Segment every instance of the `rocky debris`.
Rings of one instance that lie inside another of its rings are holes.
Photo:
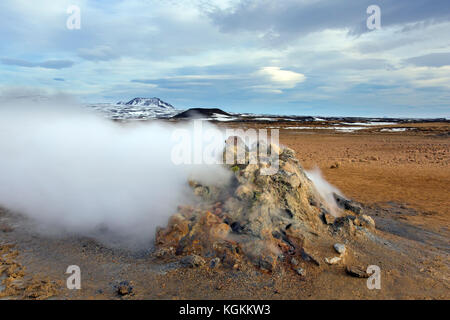
[[[339,243],[335,243],[333,246],[336,252],[340,254],[341,255],[330,258],[325,258],[325,262],[330,265],[338,264],[340,262],[345,258],[346,250],[346,248],[344,244]]]
[[[176,258],[185,266],[194,267],[208,266],[240,269],[252,266],[271,273],[279,266],[287,265],[297,271],[300,260],[320,266],[324,256],[316,252],[314,244],[328,237],[328,230],[348,226],[354,228],[352,217],[345,216],[345,211],[341,210],[343,217],[336,218],[329,213],[328,205],[321,197],[303,170],[293,150],[272,144],[268,146],[260,141],[248,147],[239,137],[231,137],[227,139],[223,157],[232,177],[227,185],[203,184],[197,181],[188,181],[199,201],[195,206],[179,206],[178,212],[171,217],[166,228],[157,229],[155,255],[161,259]],[[343,206],[357,211],[357,204],[349,200],[340,197]],[[276,171],[265,170],[275,165]],[[194,263],[194,256],[199,262]],[[306,272],[306,265],[302,273]]]
[[[343,197],[335,193],[333,193],[333,195],[339,207],[343,208],[343,209],[351,211],[358,215],[362,213],[363,211],[361,205],[354,201],[346,199]]]
[[[331,258],[325,258],[326,263],[331,264],[329,265],[333,265],[338,263],[343,259],[340,257],[333,257]]]
[[[188,234],[189,230],[189,220],[186,219],[184,215],[180,214],[174,214],[170,219],[168,223],[168,227],[165,229],[161,229],[157,230],[156,243],[159,247],[158,254],[163,255],[172,251],[174,251],[174,247]]]
[[[361,278],[367,278],[370,276],[363,267],[359,266],[351,265],[346,267],[346,273],[350,275],[351,276]]]
[[[131,282],[124,280],[126,281],[122,281],[117,285],[115,286],[117,294],[121,296],[125,296],[133,294],[133,287]]]
[[[354,224],[358,226],[364,227],[370,229],[374,229],[375,227],[375,221],[369,216],[364,214],[360,216],[359,216],[354,220]]]
[[[302,276],[306,276],[306,270],[302,267],[300,267],[300,263],[298,259],[294,257],[293,256],[290,260],[293,269],[298,275]]]
[[[0,275],[3,279],[1,283],[4,289],[0,291],[0,298],[17,299],[29,299],[38,300],[47,299],[55,295],[59,292],[58,288],[62,286],[62,282],[52,281],[47,278],[43,279],[36,276],[26,277],[25,268],[15,260],[18,255],[18,251],[12,249],[15,245],[7,244],[5,245],[0,245]]]
[[[181,265],[192,268],[195,267],[200,267],[206,264],[205,260],[201,257],[197,255],[190,255],[183,257],[180,261]]]
[[[349,236],[354,236],[356,231],[356,228],[353,222],[355,218],[356,217],[352,216],[348,215],[349,216],[345,216],[336,218],[334,223],[332,226],[333,229],[336,233],[346,237]]]
[[[39,279],[33,278],[29,284],[22,283],[19,290],[23,290],[23,299],[29,299],[40,300],[47,299],[57,294],[59,290],[57,289],[61,284],[54,281],[49,280],[48,278],[44,279]]]
[[[160,248],[155,251],[154,254],[156,257],[161,258],[173,256],[175,253],[175,248],[173,247],[162,247],[164,248]]]
[[[322,216],[323,220],[325,224],[330,225],[334,224],[336,218],[334,216],[327,212],[324,212]]]
[[[336,251],[337,252],[342,255],[345,254],[346,250],[346,248],[344,244],[336,243],[337,244],[333,244],[335,245],[333,246]]]

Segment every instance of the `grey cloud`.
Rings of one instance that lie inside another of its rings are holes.
[[[38,66],[34,63],[29,62],[24,60],[19,59],[3,58],[2,57],[1,61],[3,64],[8,65],[12,65],[24,67],[35,67]]]
[[[255,0],[243,0],[233,8],[224,10],[217,8],[210,10],[208,14],[212,21],[220,27],[222,31],[231,32],[244,30],[249,31],[265,32],[272,40],[276,34],[279,41],[286,40],[313,32],[328,29],[349,29],[351,34],[355,35],[369,31],[365,26],[368,15],[365,11],[369,5],[378,4],[381,9],[381,19],[382,27],[386,26],[424,21],[437,22],[450,20],[450,3],[446,0],[435,0],[431,2],[426,0],[400,0],[387,2],[368,0],[324,1],[326,0],[310,1],[303,1],[287,0],[283,1]]]
[[[445,52],[441,53],[433,53],[425,55],[410,58],[405,60],[406,63],[412,64],[418,66],[439,67],[443,66],[450,65],[450,52]]]
[[[376,42],[372,41],[366,41],[359,44],[355,47],[359,50],[358,51],[364,54],[380,52],[385,52],[389,50],[393,50],[402,47],[406,45],[411,45],[419,43],[425,41],[424,37],[417,36],[415,33],[414,36],[410,35],[411,36],[405,36],[401,38],[397,38],[393,39],[389,38],[383,39],[383,41]]]
[[[184,79],[157,79],[153,80],[149,79],[134,79],[130,81],[134,83],[148,84],[159,88],[172,89],[182,89],[191,90],[197,88],[201,88],[207,86],[211,86],[212,83],[203,79],[194,80]]]
[[[383,59],[350,59],[350,58],[346,60],[342,59],[341,61],[336,61],[329,66],[333,66],[337,69],[342,70],[348,69],[353,70],[368,70],[387,69],[391,69],[393,68],[392,64],[388,61]]]
[[[69,60],[50,60],[46,61],[39,63],[38,64],[39,67],[51,69],[57,69],[68,68],[72,66],[73,66],[74,62]]]
[[[71,95],[67,93],[63,92],[54,93],[49,90],[34,87],[22,86],[13,86],[0,89],[0,104],[8,104],[12,103],[15,104],[22,103],[26,104],[31,101],[35,103],[37,108],[41,104],[50,102],[56,104],[71,106],[78,103],[75,96]]]
[[[387,69],[392,69],[393,67],[391,62],[385,59],[377,58],[356,58],[344,52],[335,50],[318,52],[297,50],[298,51],[293,51],[287,56],[287,60],[283,64],[293,66],[297,65],[300,71],[301,70],[305,72],[314,73],[325,70],[328,72],[331,70],[364,70]]]
[[[106,61],[111,60],[119,56],[113,49],[107,46],[97,46],[99,47],[91,48],[83,48],[78,50],[78,56],[79,56],[84,59],[94,61]]]
[[[71,67],[74,63],[73,61],[67,60],[49,60],[35,63],[20,59],[8,58],[3,58],[2,57],[1,62],[6,65],[12,65],[17,66],[34,68],[35,67],[40,67],[50,69],[60,69],[67,68]]]

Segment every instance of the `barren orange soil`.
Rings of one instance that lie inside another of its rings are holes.
[[[317,249],[322,257],[334,255],[333,242],[346,243],[349,252],[344,263],[330,266],[322,261],[320,267],[309,263],[305,264],[306,276],[301,277],[293,270],[281,268],[269,274],[253,269],[180,268],[170,264],[163,264],[148,253],[138,254],[114,250],[92,240],[84,238],[54,239],[33,234],[16,216],[0,209],[0,279],[6,279],[2,272],[9,274],[9,291],[2,294],[8,298],[47,298],[51,296],[60,299],[241,299],[450,299],[450,196],[450,128],[448,124],[411,124],[416,129],[405,132],[382,133],[378,127],[351,133],[334,133],[328,130],[280,130],[280,142],[295,150],[302,165],[307,169],[318,166],[327,180],[338,188],[348,197],[362,203],[366,213],[377,221],[374,233],[345,238],[329,234],[330,242]],[[376,264],[382,269],[382,290],[368,290],[364,279],[349,276],[344,269],[350,264],[367,265]],[[83,290],[68,291],[64,286],[66,266],[78,263],[83,273]],[[128,281],[133,287],[132,294],[118,296],[116,285],[122,281]],[[250,124],[256,128],[271,128],[274,124]],[[237,123],[225,125],[240,128],[251,125]],[[292,126],[291,122],[283,126]]]
[[[450,138],[432,136],[392,134],[381,135],[359,134],[316,134],[312,135],[283,130],[280,138],[281,142],[295,150],[304,167],[308,169],[318,166],[327,180],[341,190],[346,196],[367,204],[394,202],[401,203],[421,211],[424,216],[433,216],[434,221],[444,223],[448,228],[450,219]],[[339,168],[329,168],[337,162]]]

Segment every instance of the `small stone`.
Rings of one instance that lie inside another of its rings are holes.
[[[132,293],[133,289],[133,287],[131,286],[129,281],[121,281],[117,287],[117,293],[122,296],[128,295]]]
[[[291,259],[291,263],[292,265],[297,266],[299,264],[298,260],[294,257],[292,258]]]
[[[302,268],[298,268],[294,270],[296,271],[298,275],[303,276],[307,275],[306,274],[306,270],[305,270]]]
[[[370,276],[363,267],[357,266],[347,266],[346,269],[346,273],[350,275],[351,276],[361,278],[367,278]]]
[[[210,267],[213,268],[217,267],[220,263],[220,258],[216,258],[218,257],[215,258],[210,261]]]
[[[332,265],[336,264],[341,261],[341,257],[335,257],[331,258],[325,258],[325,260],[328,264]]]
[[[343,244],[338,243],[334,244],[334,249],[340,254],[345,254],[346,250],[346,248],[344,244]]]
[[[183,266],[192,268],[195,267],[199,267],[204,265],[205,264],[205,260],[201,257],[197,255],[189,255],[191,256],[186,256],[182,258],[180,262]]]
[[[330,166],[330,169],[336,169],[340,167],[340,163],[338,162],[336,162]]]

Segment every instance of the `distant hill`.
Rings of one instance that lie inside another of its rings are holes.
[[[172,105],[159,99],[159,98],[154,97],[152,98],[135,98],[125,103],[126,102],[119,102],[116,104],[121,105],[131,106],[150,107],[157,107],[167,109],[175,109]]]
[[[158,118],[166,119],[171,117],[181,111],[175,109],[172,105],[155,97],[153,98],[135,98],[127,102],[109,103],[103,103],[90,105],[90,107],[100,112],[104,113],[106,117],[118,120],[139,120],[160,119]]]
[[[191,108],[187,110],[173,116],[174,119],[185,119],[206,118],[212,118],[229,117],[232,115],[218,108]]]

